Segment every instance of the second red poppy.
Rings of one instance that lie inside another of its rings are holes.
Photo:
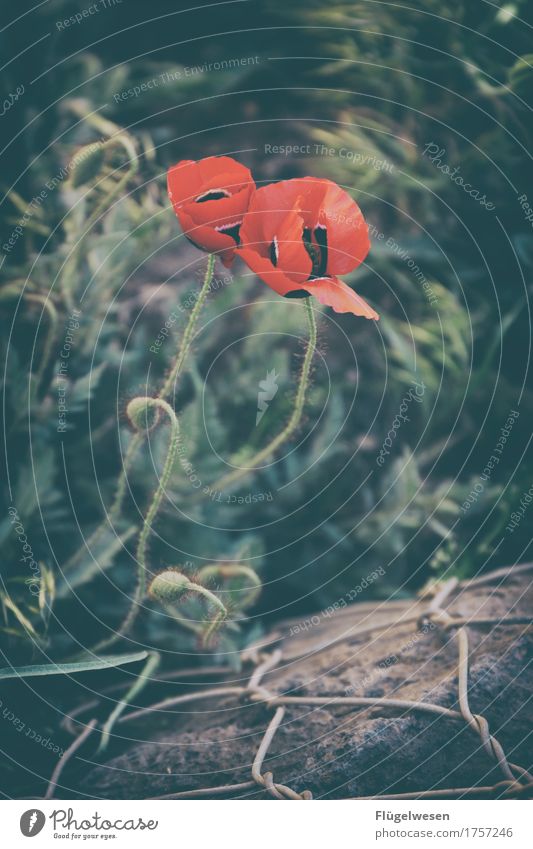
[[[240,246],[236,252],[255,273],[277,293],[290,297],[304,297],[312,294],[322,303],[331,307],[337,312],[348,312],[371,319],[379,319],[378,314],[355,292],[336,276],[351,272],[362,263],[370,248],[367,225],[357,204],[344,190],[329,180],[309,177],[279,182],[263,187],[254,193],[240,229]]]

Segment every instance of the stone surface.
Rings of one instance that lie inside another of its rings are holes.
[[[336,798],[493,784],[504,777],[481,748],[479,737],[462,722],[426,713],[378,708],[290,706],[272,743],[263,770],[272,770],[275,780],[299,791],[310,789],[316,798]],[[402,602],[354,604],[328,616],[320,613],[301,621],[284,622],[263,642],[262,651],[283,650],[280,664],[261,682],[272,692],[294,696],[382,696],[431,702],[457,709],[457,641],[438,627],[422,627],[417,618],[427,609],[427,600]],[[245,697],[226,696],[180,705],[116,727],[115,733],[130,738],[115,742],[114,756],[85,774],[80,787],[82,794],[104,798],[144,798],[249,780],[252,761],[274,711],[265,704],[250,704]],[[524,624],[501,627],[469,626],[470,653],[469,696],[473,712],[483,714],[512,762],[529,768],[533,760],[531,691],[533,684],[531,632]],[[446,607],[453,616],[476,618],[532,615],[530,584],[533,579],[533,569],[521,568],[505,575],[497,573],[479,582],[463,583],[452,593]],[[248,663],[240,674],[222,676],[223,684],[245,685],[253,666]],[[168,689],[167,696],[188,692],[199,685],[191,683]],[[241,792],[247,798],[266,798],[263,792],[251,790]],[[398,619],[406,620],[399,628],[377,629]],[[372,626],[374,632],[357,633]]]

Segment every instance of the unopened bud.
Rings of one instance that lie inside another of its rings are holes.
[[[159,409],[156,399],[148,397],[136,397],[129,402],[126,409],[127,416],[135,429],[141,431],[149,431],[155,427],[159,419]]]
[[[190,582],[188,577],[179,571],[169,569],[157,575],[152,582],[150,588],[150,595],[155,598],[165,603],[172,603],[181,599],[190,589]]]

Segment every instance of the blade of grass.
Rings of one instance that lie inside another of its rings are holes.
[[[146,659],[148,653],[144,651],[134,653],[111,655],[94,660],[64,663],[55,663],[15,667],[0,668],[0,680],[12,678],[21,678],[60,674],[73,674],[88,671],[96,671],[139,661]]]

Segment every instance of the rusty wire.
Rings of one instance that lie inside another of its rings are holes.
[[[409,622],[432,623],[444,633],[451,631],[457,647],[458,697],[458,710],[453,710],[433,703],[381,697],[374,698],[330,695],[320,696],[283,696],[271,691],[262,684],[263,676],[277,668],[283,657],[283,651],[278,647],[269,654],[253,648],[242,653],[243,662],[253,662],[255,666],[246,686],[224,686],[201,690],[170,698],[128,713],[120,718],[119,723],[131,721],[145,716],[149,713],[192,701],[229,696],[244,697],[251,703],[265,705],[274,712],[254,757],[249,781],[215,787],[208,787],[168,794],[154,798],[163,799],[195,798],[233,794],[255,788],[279,800],[309,800],[313,798],[311,790],[297,791],[274,780],[272,771],[262,771],[270,747],[283,721],[287,705],[367,707],[432,713],[457,721],[463,721],[479,738],[483,749],[499,768],[504,779],[491,786],[451,788],[372,796],[354,797],[360,799],[429,799],[485,796],[522,797],[533,795],[533,776],[524,768],[509,761],[499,741],[491,734],[488,721],[481,715],[472,713],[469,701],[469,646],[468,627],[533,626],[533,619],[526,617],[511,617],[472,619],[452,616],[445,607],[450,595],[458,585],[457,578],[452,578],[440,587],[423,613],[419,617],[401,616],[392,623],[387,623],[387,628],[396,628]],[[510,574],[509,569],[499,571],[467,583],[471,585],[485,582],[491,578]],[[352,636],[383,630],[383,625],[355,630]],[[84,731],[68,750],[72,754],[88,735]],[[342,638],[337,638],[321,647],[317,651],[330,647]],[[533,563],[517,568],[514,572],[532,568]]]

